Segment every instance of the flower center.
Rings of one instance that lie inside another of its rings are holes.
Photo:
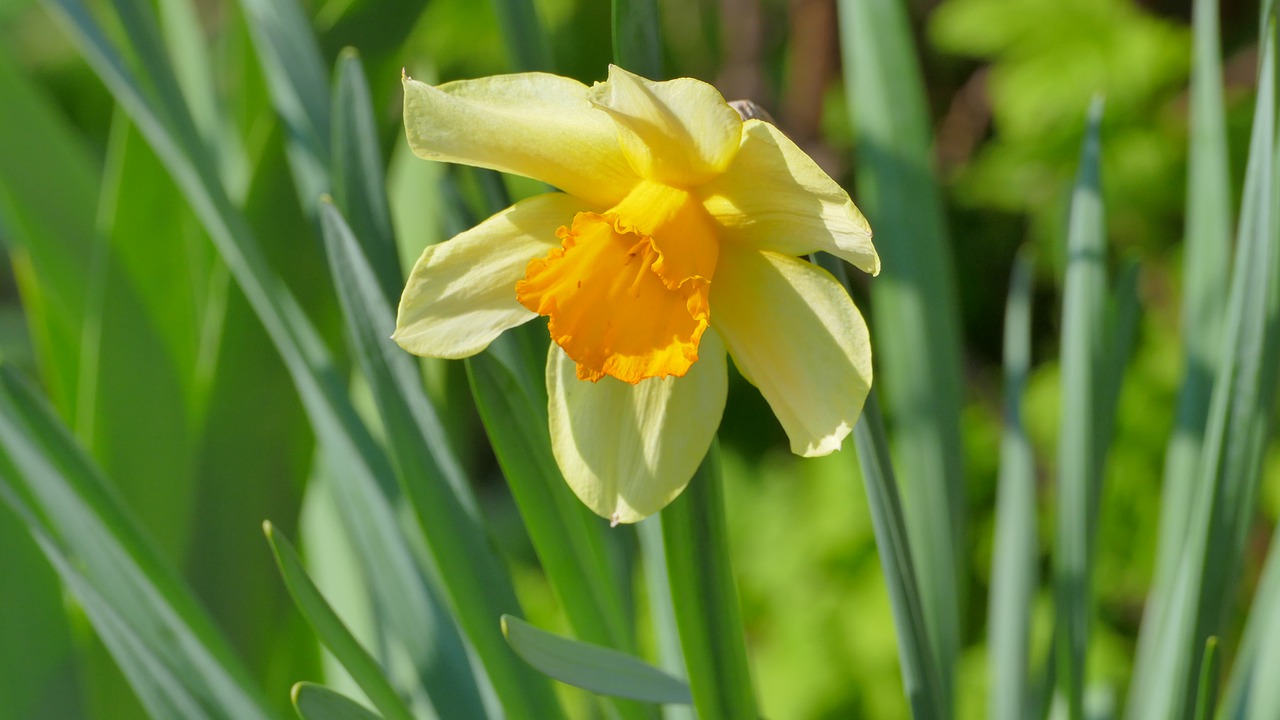
[[[708,292],[719,249],[711,218],[687,191],[653,182],[642,182],[615,207],[603,213],[579,212],[570,225],[556,231],[563,246],[528,264],[525,278],[516,283],[517,300],[532,311],[548,316],[551,336],[577,364],[578,378],[595,381],[606,375],[634,384],[649,377],[683,376],[698,358],[698,343],[709,322]]]

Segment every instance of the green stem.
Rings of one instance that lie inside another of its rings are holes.
[[[695,705],[700,717],[727,720],[755,720],[758,716],[751,682],[738,597],[730,565],[718,442],[713,445],[685,492],[662,512],[663,538],[673,603]]]

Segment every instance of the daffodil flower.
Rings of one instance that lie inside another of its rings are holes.
[[[693,79],[653,82],[611,65],[607,81],[589,87],[569,78],[537,73],[506,75],[432,86],[404,77],[405,125],[412,150],[421,158],[471,165],[534,178],[561,190],[524,199],[447,242],[428,247],[412,271],[399,308],[395,340],[412,354],[458,359],[482,352],[502,331],[546,315],[552,341],[546,369],[553,454],[570,487],[588,507],[615,523],[634,522],[661,509],[684,489],[708,450],[723,414],[727,390],[726,352],[772,407],[797,455],[820,456],[838,449],[859,415],[873,376],[866,323],[840,284],[829,273],[799,257],[819,250],[833,254],[874,275],[880,270],[869,227],[844,190],[770,123],[742,119],[713,86]]]

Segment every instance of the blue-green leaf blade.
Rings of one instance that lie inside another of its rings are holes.
[[[1221,350],[1185,534],[1178,563],[1167,586],[1156,586],[1151,603],[1160,610],[1143,625],[1133,688],[1127,709],[1129,717],[1189,717],[1195,708],[1195,684],[1206,638],[1220,634],[1237,585],[1245,550],[1246,533],[1252,522],[1265,451],[1274,421],[1272,414],[1277,382],[1275,368],[1280,362],[1280,182],[1276,157],[1276,28],[1273,20],[1266,23],[1260,60],[1258,89]]]
[[[295,0],[242,0],[241,4],[266,81],[272,103],[288,129],[288,156],[295,179],[300,202],[310,218],[315,217],[320,196],[330,191],[330,138],[331,128],[329,83],[317,40],[301,5]]]
[[[988,621],[989,633],[989,716],[995,720],[1021,720],[1031,713],[1030,642],[1031,612],[1038,584],[1038,547],[1035,457],[1023,418],[1023,397],[1031,365],[1031,294],[1034,268],[1029,249],[1022,249],[1015,260],[1006,308],[1004,334],[1004,409]]]
[[[686,683],[635,657],[610,648],[565,638],[539,629],[516,617],[505,615],[502,619],[503,632],[512,648],[528,663],[547,675],[563,682],[600,694],[649,702],[688,704],[692,702],[692,696]]]
[[[368,84],[359,55],[349,47],[339,57],[335,73],[332,108],[333,123],[331,181],[335,203],[349,222],[389,302],[393,305],[398,301],[403,279],[393,231],[385,184],[386,178]]]
[[[302,720],[382,720],[380,716],[367,709],[362,705],[324,686],[303,682],[295,685],[292,691],[292,698],[295,709]]]
[[[289,541],[268,522],[262,526],[283,579],[298,608],[324,644],[335,656],[387,720],[412,720],[413,715],[387,679],[384,670],[351,633],[307,575],[300,559]]]
[[[960,417],[963,402],[958,301],[952,255],[939,187],[933,177],[930,120],[917,53],[904,0],[842,0],[838,5],[846,94],[856,137],[856,201],[870,222],[883,263],[882,276],[871,284],[873,341],[881,371],[875,378],[886,406],[894,410],[895,464],[902,483],[902,504],[912,547],[925,619],[938,667],[944,706],[951,707],[953,669],[959,649],[965,592],[957,569],[965,567],[965,502]]]
[[[730,563],[718,445],[716,441],[683,493],[662,511],[662,527],[672,599],[695,706],[701,718],[755,718],[757,711],[746,650],[740,605]]]
[[[612,0],[612,37],[614,62],[632,72],[653,80],[663,79],[662,43],[660,35],[660,20],[657,0]]]
[[[0,489],[6,502],[18,512],[45,553],[87,611],[144,701],[190,709],[189,700],[214,717],[253,719],[271,717],[247,673],[198,604],[141,533],[95,469],[43,401],[8,366],[0,365]]]
[[[410,499],[460,626],[483,662],[509,713],[528,713],[530,717],[553,717],[559,712],[549,684],[510,654],[494,620],[504,614],[520,611],[513,587],[480,522],[471,493],[448,449],[438,420],[426,396],[410,357],[390,340],[395,318],[367,262],[339,211],[328,201],[321,205],[321,218],[332,270],[360,363],[374,390],[374,397],[388,433],[397,473]],[[467,703],[478,710],[478,694]],[[470,693],[460,677],[458,689]]]
[[[1090,534],[1093,504],[1104,453],[1096,430],[1103,412],[1099,406],[1103,395],[1102,373],[1105,353],[1106,252],[1105,231],[1099,176],[1101,101],[1096,100],[1092,109],[1078,176],[1072,197],[1068,229],[1066,278],[1064,284],[1062,337],[1061,341],[1063,405],[1059,437],[1054,578],[1056,594],[1057,628],[1063,640],[1057,645],[1063,659],[1059,664],[1059,691],[1064,695],[1071,718],[1083,717],[1085,652],[1088,640],[1091,572]]]

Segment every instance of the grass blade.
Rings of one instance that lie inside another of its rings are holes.
[[[874,533],[888,590],[898,644],[904,689],[915,720],[945,718],[951,715],[949,700],[943,688],[941,667],[928,635],[928,627],[925,622],[925,606],[914,561],[913,550],[891,459],[876,389],[872,388],[853,433],[869,504]],[[852,288],[844,262],[821,252],[814,260],[841,282],[847,291]]]
[[[310,683],[303,682],[295,685],[292,691],[292,701],[301,720],[382,720],[380,716],[370,711],[358,703],[326,687]]]
[[[1038,549],[1035,458],[1023,420],[1023,397],[1031,365],[1031,296],[1034,266],[1030,251],[1025,247],[1015,259],[1006,310],[1004,333],[1004,358],[1005,396],[988,624],[989,628],[989,717],[995,720],[1023,720],[1031,715],[1030,636],[1031,611],[1038,584]]]
[[[158,708],[192,710],[217,717],[250,719],[271,717],[246,672],[197,603],[138,530],[93,467],[41,399],[9,367],[0,365],[0,494],[17,511],[73,594],[78,598],[144,702]]]
[[[342,664],[377,709],[389,720],[412,720],[413,716],[387,679],[385,671],[359,643],[339,618],[308,576],[297,553],[285,537],[277,533],[271,523],[265,522],[262,528],[270,545],[282,577],[298,608],[324,644]]]
[[[632,642],[618,586],[613,583],[603,532],[605,522],[593,514],[568,490],[550,449],[545,396],[518,379],[520,360],[505,364],[496,352],[484,353],[466,361],[475,403],[540,561],[579,639],[619,649],[631,648]]]
[[[962,395],[958,305],[953,266],[939,190],[932,178],[929,121],[920,71],[904,3],[899,0],[842,0],[838,6],[847,93],[857,139],[857,200],[871,223],[883,261],[883,276],[872,288],[875,341],[879,367],[892,369],[876,377],[886,402],[895,412],[897,470],[904,481],[902,498],[933,655],[937,658],[943,706],[951,709],[953,667],[958,652],[964,596],[957,570],[966,566],[965,509],[960,418]]]
[[[1181,320],[1185,368],[1179,394],[1175,427],[1166,453],[1154,578],[1144,621],[1158,628],[1164,611],[1163,600],[1169,593],[1191,517],[1195,475],[1198,465],[1215,373],[1221,353],[1221,336],[1229,283],[1230,211],[1229,153],[1227,143],[1217,0],[1195,0],[1192,7],[1194,37],[1190,92],[1190,133],[1188,155],[1185,250],[1182,263],[1184,288]],[[1153,633],[1142,633],[1138,655],[1147,656],[1146,646],[1157,638]],[[1136,694],[1145,694],[1148,690],[1136,688]]]
[[[1204,641],[1222,631],[1226,611],[1230,608],[1242,561],[1246,531],[1253,516],[1265,448],[1270,434],[1277,379],[1274,369],[1280,361],[1280,222],[1276,152],[1276,70],[1275,23],[1267,22],[1260,59],[1259,82],[1227,312],[1223,332],[1222,354],[1215,381],[1183,551],[1168,588],[1157,587],[1152,603],[1163,611],[1144,625],[1135,672],[1134,690],[1127,709],[1129,717],[1189,717],[1195,707],[1194,680],[1198,675]]]
[[[671,592],[694,701],[699,718],[757,718],[757,712],[743,633],[741,609],[729,562],[730,554],[726,529],[718,443],[714,443],[707,456],[684,492],[662,511],[662,527]]]
[[[1277,716],[1280,711],[1280,689],[1274,681],[1274,669],[1280,660],[1280,602],[1276,602],[1280,596],[1274,586],[1267,595],[1259,594],[1258,601],[1269,601],[1269,603],[1255,602],[1253,611],[1261,616],[1254,621],[1258,627],[1253,645],[1254,652],[1246,667],[1252,678],[1252,687],[1247,699],[1247,712],[1244,716],[1252,720],[1263,720]]]
[[[525,710],[535,717],[551,717],[557,710],[549,685],[511,655],[499,631],[497,617],[521,609],[510,580],[490,545],[468,486],[448,451],[442,429],[427,400],[412,359],[389,339],[395,322],[390,306],[343,218],[330,203],[322,203],[321,218],[333,273],[360,362],[373,388],[374,397],[390,437],[398,474],[415,511],[434,561],[439,568],[458,621],[498,687],[522,687],[529,695]]]
[[[657,0],[612,0],[612,37],[614,62],[627,70],[653,80],[663,80],[662,43],[660,32],[660,20]]]
[[[932,720],[951,716],[948,701],[943,689],[940,669],[927,635],[923,602],[914,565],[911,545],[891,461],[877,394],[874,388],[869,395],[853,433],[870,509],[874,532],[889,595],[897,639],[904,690],[915,720]]]
[[[1217,697],[1220,657],[1218,649],[1218,639],[1212,635],[1206,640],[1200,671],[1197,693],[1197,702],[1194,720],[1211,720],[1214,716],[1214,709],[1217,704]],[[1280,711],[1280,706],[1275,709]],[[1274,711],[1270,716],[1275,716]]]
[[[538,15],[537,8],[532,0],[493,0],[504,45],[508,51],[508,59],[512,68],[519,72],[551,71],[555,68],[549,42]]]
[[[328,79],[318,44],[300,4],[294,0],[242,0],[241,4],[274,107],[288,130],[287,153],[296,183],[299,200],[308,218],[315,220],[320,196],[330,191],[330,95]]]
[[[654,703],[670,703],[689,704],[693,701],[688,684],[633,656],[609,648],[564,638],[539,629],[514,616],[503,616],[502,622],[503,631],[511,647],[528,663],[547,675],[561,681],[596,693]]]
[[[335,203],[349,220],[353,231],[390,304],[394,306],[398,301],[403,281],[385,186],[386,171],[383,164],[369,88],[359,56],[355,50],[348,48],[340,55],[335,74],[332,109],[333,126],[331,180]]]
[[[257,242],[190,134],[176,134],[80,0],[54,0],[57,9],[91,64],[147,138],[186,195],[277,348],[287,366],[333,472],[335,496],[366,569],[383,617],[413,619],[431,616],[422,575],[396,525],[395,517],[379,482],[396,475],[358,416],[323,342],[299,304],[270,269]],[[484,656],[495,688],[509,717],[554,718],[560,713],[548,682],[511,657],[497,630],[497,612],[489,616],[489,632],[477,631],[474,638],[489,638]],[[460,578],[452,577],[443,566],[444,584],[470,582],[475,589],[456,596],[465,600],[492,598],[491,589],[474,582],[470,567],[462,567]],[[416,623],[393,627],[388,634],[396,638],[424,633],[425,627]]]
[[[1270,681],[1268,673],[1274,664],[1261,656],[1273,653],[1268,649],[1275,646],[1277,637],[1280,633],[1280,533],[1274,533],[1267,554],[1267,559],[1262,571],[1232,668],[1220,713],[1221,718],[1244,718],[1246,708],[1255,692],[1270,693],[1276,696],[1274,705],[1280,708],[1280,687]]]
[[[1068,255],[1063,302],[1062,357],[1062,412],[1058,454],[1057,513],[1054,573],[1058,633],[1061,633],[1058,689],[1066,699],[1069,717],[1078,720],[1083,717],[1084,673],[1090,611],[1091,545],[1092,513],[1105,451],[1098,435],[1103,389],[1103,358],[1105,353],[1106,245],[1098,166],[1100,150],[1098,131],[1102,110],[1101,100],[1096,100],[1090,112],[1089,129],[1084,145],[1079,174],[1072,197],[1067,244]]]
[[[684,678],[687,671],[680,639],[665,558],[662,524],[662,515],[658,513],[637,524],[636,528],[640,545],[650,618],[656,642],[659,668],[675,677]],[[688,706],[669,705],[663,708],[663,720],[696,720],[695,708]]]
[[[98,198],[97,181],[102,172],[51,103],[24,74],[6,46],[0,49],[0,95],[5,98],[4,112],[0,113],[0,218],[7,230],[6,235],[36,354],[52,400],[65,417],[73,417],[78,393],[82,334],[90,282],[87,262],[95,235],[94,218]]]

